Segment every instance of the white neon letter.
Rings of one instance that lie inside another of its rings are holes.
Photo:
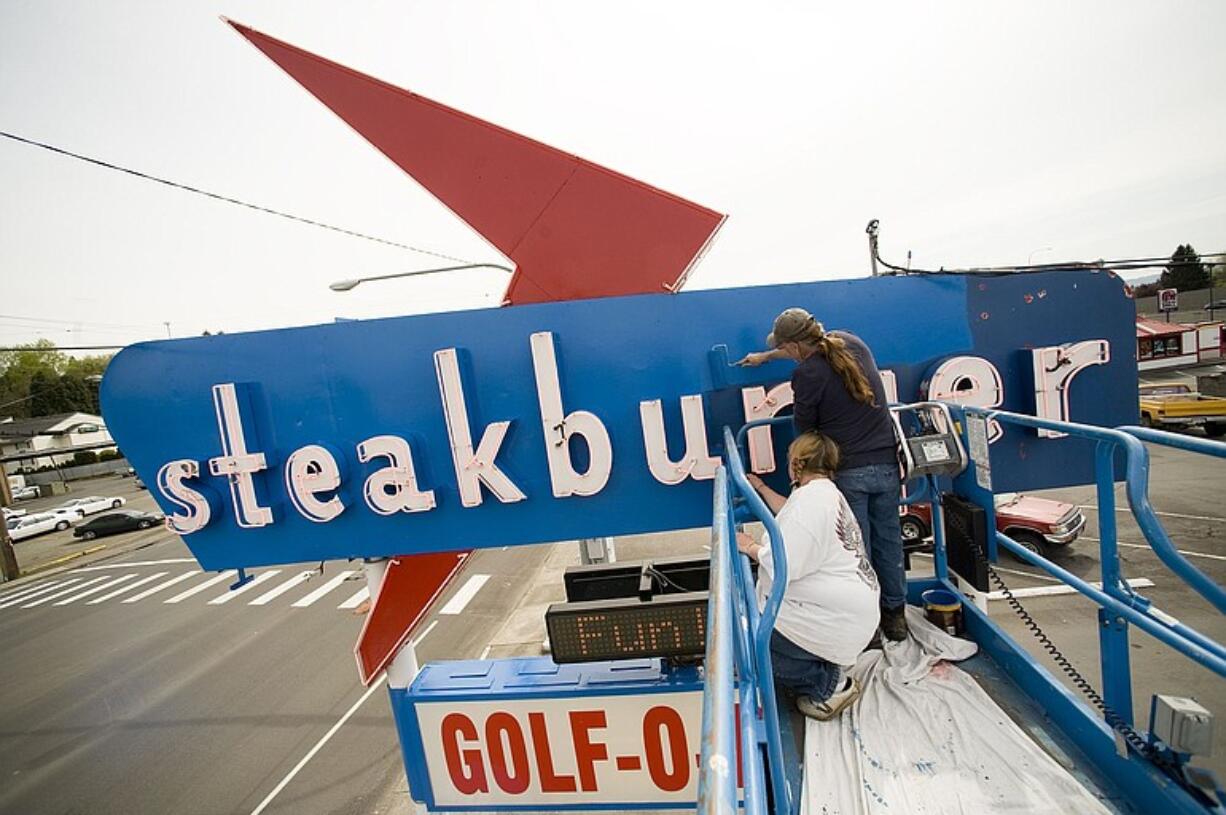
[[[455,348],[437,351],[434,355],[436,370],[462,505],[469,508],[480,505],[483,499],[481,484],[485,485],[500,502],[507,503],[523,500],[527,497],[494,463],[511,421],[493,422],[486,427],[474,454],[468,417]]]
[[[346,506],[335,493],[329,498],[320,501],[319,494],[337,491],[341,482],[341,473],[335,457],[328,449],[320,445],[306,445],[292,452],[285,464],[285,476],[286,488],[292,502],[299,513],[313,522],[326,523],[341,514]]]
[[[211,520],[212,509],[207,494],[187,486],[182,482],[192,479],[197,479],[200,474],[199,464],[196,460],[182,459],[168,462],[159,469],[156,478],[157,487],[163,496],[177,507],[183,510],[183,514],[178,513],[168,514],[165,519],[166,527],[171,531],[181,535],[188,535],[205,527]]]
[[[1109,362],[1109,343],[1105,340],[1098,339],[1057,346],[1034,349],[1032,354],[1036,403],[1035,415],[1040,418],[1062,421],[1070,421],[1069,391],[1072,381],[1079,372],[1090,366],[1103,365]],[[1037,434],[1042,438],[1057,438],[1067,434],[1041,428]]]
[[[996,408],[1002,404],[1004,395],[1003,381],[997,368],[988,360],[974,356],[956,356],[943,361],[936,369],[927,383],[927,398],[931,400],[942,400],[956,404],[984,408]],[[988,442],[993,443],[1004,434],[998,421],[992,420],[988,422]]]
[[[212,390],[223,455],[209,460],[210,472],[216,476],[227,476],[237,522],[240,527],[247,528],[259,527],[273,523],[272,510],[260,505],[255,491],[252,474],[266,469],[266,461],[263,453],[248,453],[247,442],[242,422],[237,389],[234,383],[226,383],[213,386]]]
[[[679,461],[672,461],[668,455],[666,434],[661,400],[640,401],[640,412],[648,465],[651,473],[661,483],[672,485],[680,483],[689,477],[699,480],[713,479],[720,460],[710,456],[706,438],[705,419],[701,395],[686,395],[681,397],[682,422],[685,441],[685,453]]]
[[[590,412],[580,410],[564,414],[552,332],[536,332],[530,338],[537,389],[554,497],[591,496],[601,491],[609,479],[612,465],[612,448],[608,432],[599,418]],[[569,439],[576,435],[583,436],[589,451],[589,466],[585,473],[577,473],[570,458]]]
[[[793,394],[790,381],[774,386],[768,393],[763,386],[746,387],[742,389],[742,395],[745,418],[746,422],[775,417],[781,410],[793,404]],[[749,431],[747,438],[751,471],[758,474],[774,472],[776,467],[772,438],[771,427],[758,427]]]
[[[386,457],[391,464],[372,473],[364,484],[365,501],[371,510],[381,515],[392,515],[398,512],[412,513],[431,510],[436,506],[434,492],[430,490],[423,491],[418,488],[411,448],[406,440],[397,436],[383,435],[370,438],[360,443],[357,448],[359,461],[366,463],[377,457]]]

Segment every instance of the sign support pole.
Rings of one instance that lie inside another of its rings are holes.
[[[0,574],[5,582],[17,579],[20,575],[20,571],[8,532],[6,522],[0,529]],[[7,507],[13,503],[12,495],[4,465],[0,461],[0,506]]]

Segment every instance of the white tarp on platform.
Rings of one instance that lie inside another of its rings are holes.
[[[829,722],[807,720],[802,805],[803,815],[854,815],[1026,813],[1110,813],[1098,799],[1028,737],[968,674],[950,663],[975,655],[975,643],[951,637],[926,621],[917,609],[907,608],[912,635],[908,641],[862,654],[852,672],[864,688],[861,699],[837,720]]]

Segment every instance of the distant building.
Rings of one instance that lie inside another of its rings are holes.
[[[1224,336],[1223,324],[1219,322],[1193,325],[1154,319],[1138,315],[1136,319],[1137,353],[1138,369],[1142,371],[1157,369],[1189,366],[1221,360],[1223,356]]]
[[[85,445],[91,445],[113,441],[100,416],[84,413],[64,413],[55,415],[13,420],[0,420],[0,456],[4,457],[46,451],[47,455],[25,462],[18,466],[9,466],[10,471],[28,468],[36,468],[50,464],[65,465],[72,463],[73,457],[72,453],[56,455],[54,451]]]

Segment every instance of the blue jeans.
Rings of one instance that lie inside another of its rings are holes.
[[[836,472],[834,482],[846,499],[857,520],[873,567],[880,583],[880,598],[882,609],[897,610],[906,603],[906,578],[898,508],[901,495],[900,475],[897,464],[874,464]]]
[[[810,653],[793,643],[774,629],[771,634],[770,647],[775,682],[799,695],[808,695],[818,702],[826,700],[833,694],[840,672],[838,666]]]

